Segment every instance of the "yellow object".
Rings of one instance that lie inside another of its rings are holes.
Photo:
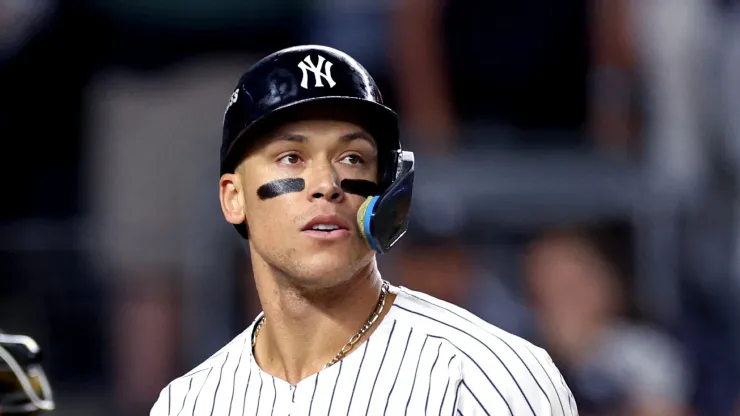
[[[368,207],[373,198],[372,195],[365,200],[359,209],[357,213],[357,222],[359,229],[361,233],[367,242],[368,237],[365,234],[364,218]]]

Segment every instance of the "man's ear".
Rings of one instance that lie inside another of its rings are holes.
[[[222,211],[226,220],[230,223],[235,225],[244,223],[246,219],[245,208],[245,199],[243,194],[243,190],[240,176],[232,173],[228,173],[221,176],[220,180],[219,193]]]

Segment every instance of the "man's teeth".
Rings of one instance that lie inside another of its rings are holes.
[[[317,225],[314,225],[312,228],[313,230],[330,231],[339,229],[340,228],[336,225],[321,224]]]

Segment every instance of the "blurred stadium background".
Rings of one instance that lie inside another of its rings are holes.
[[[144,415],[165,383],[203,360],[247,326],[258,309],[239,237],[221,218],[217,196],[218,152],[223,111],[240,73],[262,55],[293,44],[316,43],[337,47],[359,59],[374,75],[388,103],[402,114],[405,146],[417,153],[418,171],[410,232],[396,251],[379,259],[386,278],[395,283],[427,292],[466,307],[487,320],[549,349],[575,393],[582,415],[732,415],[740,411],[740,0],[520,0],[513,2],[467,0],[1,0],[0,9],[0,178],[0,329],[34,336],[43,347],[61,415]]]

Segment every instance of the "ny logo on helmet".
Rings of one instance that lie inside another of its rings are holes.
[[[331,68],[333,64],[330,62],[325,60],[325,58],[319,55],[317,65],[313,64],[309,55],[304,58],[304,60],[299,63],[298,66],[302,71],[302,80],[300,86],[306,90],[308,87],[308,71],[312,72],[315,77],[315,87],[323,87],[322,78],[324,78],[330,87],[330,88],[336,85],[335,81],[331,78]],[[323,68],[323,74],[322,71],[322,66]]]

